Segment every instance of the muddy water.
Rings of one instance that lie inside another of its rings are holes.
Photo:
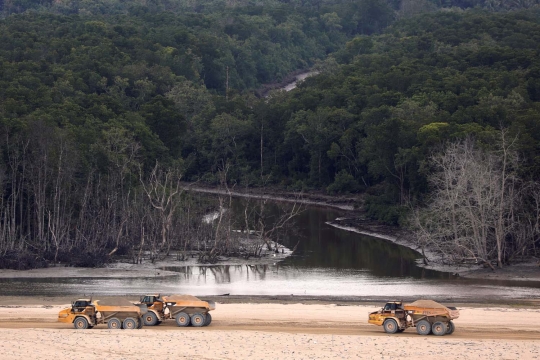
[[[324,223],[343,215],[343,212],[312,207],[299,216],[295,225],[295,233],[284,238],[283,242],[291,248],[298,243],[297,253],[281,262],[269,265],[209,266],[181,266],[166,269],[175,271],[177,276],[163,277],[155,276],[159,269],[149,271],[138,278],[93,277],[89,278],[5,278],[0,280],[3,295],[109,295],[140,294],[149,292],[170,293],[188,293],[196,295],[291,295],[362,296],[369,298],[387,297],[392,298],[422,297],[452,299],[510,299],[540,297],[540,283],[531,283],[475,281],[456,278],[449,274],[417,268],[415,261],[420,255],[409,249],[389,242],[331,227]]]

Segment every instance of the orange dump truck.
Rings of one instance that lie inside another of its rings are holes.
[[[103,301],[87,299],[79,299],[72,302],[71,307],[61,310],[58,315],[58,321],[64,323],[72,323],[76,329],[88,329],[100,324],[107,324],[109,329],[140,329],[143,325],[143,316],[147,311],[146,306],[142,305],[135,305],[127,300],[121,299],[117,299],[110,301]]]
[[[375,312],[369,313],[369,318],[368,323],[376,325],[383,326],[386,333],[394,333],[401,332],[410,327],[416,327],[417,334],[426,335],[432,333],[439,336],[452,334],[455,330],[455,326],[452,320],[459,318],[459,311],[454,307],[448,307],[431,300],[418,300],[409,304],[404,304],[399,301],[388,302],[383,308]]]
[[[169,319],[175,319],[178,326],[187,326],[191,325],[197,327],[206,326],[210,325],[212,318],[209,311],[214,310],[216,306],[213,301],[203,300],[191,295],[178,295],[162,296],[156,294],[141,296],[140,305],[146,305],[148,311],[143,317],[144,324],[147,326],[159,325],[162,321]]]

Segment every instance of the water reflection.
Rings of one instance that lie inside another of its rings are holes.
[[[156,277],[122,279],[108,278],[66,279],[0,279],[0,285],[4,290],[3,295],[71,295],[75,296],[90,295],[138,295],[148,293],[187,293],[197,295],[299,295],[322,296],[359,296],[367,298],[423,297],[453,299],[488,299],[531,298],[540,296],[540,283],[487,282],[457,279],[420,279],[409,277],[384,277],[376,276],[366,269],[343,269],[311,268],[288,265],[269,265],[215,266],[174,267],[168,268],[179,275],[164,278]]]
[[[416,266],[416,260],[421,255],[408,248],[394,244],[389,241],[375,238],[335,228],[325,223],[343,215],[340,211],[311,208],[300,215],[296,223],[296,234],[285,239],[285,245],[292,246],[300,239],[296,256],[285,260],[282,264],[303,268],[353,269],[368,270],[373,276],[386,277],[407,277],[435,279],[447,279],[452,278],[451,274],[423,269]]]
[[[274,272],[275,274],[279,274],[279,265],[272,266],[266,265],[225,265],[221,266],[217,266],[185,266],[163,267],[164,270],[176,272],[180,274],[178,278],[184,281],[202,283],[212,282],[216,284],[225,284],[240,281],[246,281],[265,280],[267,272]]]

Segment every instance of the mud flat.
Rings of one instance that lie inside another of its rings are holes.
[[[2,359],[38,358],[43,359],[141,359],[146,358],[179,359],[370,359],[540,359],[540,329],[536,326],[540,321],[540,307],[532,305],[528,307],[513,306],[509,307],[489,306],[484,308],[468,306],[460,307],[461,317],[455,321],[457,329],[452,336],[418,336],[412,328],[401,334],[386,335],[380,327],[367,324],[367,313],[377,309],[378,305],[294,304],[267,303],[251,304],[219,304],[213,313],[213,323],[207,328],[177,328],[174,322],[166,322],[157,327],[148,327],[141,330],[108,330],[103,324],[91,330],[75,330],[69,325],[56,322],[57,313],[63,306],[58,304],[58,299],[48,302],[38,298],[25,298],[26,305],[10,305],[15,299],[0,298],[0,330]]]
[[[0,278],[109,278],[118,278],[133,279],[145,277],[160,278],[160,277],[177,276],[178,272],[166,270],[166,269],[192,266],[205,267],[209,267],[221,265],[229,265],[233,266],[242,265],[271,265],[283,260],[292,254],[293,251],[279,244],[279,253],[267,250],[265,246],[260,257],[249,257],[248,259],[240,257],[228,257],[220,256],[218,263],[199,263],[196,251],[191,253],[186,260],[176,260],[175,256],[171,255],[159,260],[153,262],[146,260],[139,264],[134,264],[127,261],[116,261],[100,268],[84,268],[60,266],[51,266],[47,268],[43,268],[30,270],[20,270],[0,269]]]
[[[359,198],[354,196],[348,197],[349,196],[336,197],[314,192],[306,193],[290,191],[286,191],[278,188],[255,188],[236,190],[231,190],[227,191],[223,189],[209,186],[196,186],[188,184],[184,184],[184,189],[187,191],[217,195],[222,195],[253,199],[270,200],[278,202],[296,203],[311,206],[340,209],[349,211],[354,210],[354,204],[359,201]]]
[[[488,268],[481,268],[462,272],[460,275],[467,278],[476,279],[502,280],[521,281],[529,281],[540,282],[540,263],[536,260],[532,260],[527,262],[510,265],[494,271]]]

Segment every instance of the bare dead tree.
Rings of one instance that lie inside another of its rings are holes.
[[[530,254],[534,256],[538,256],[536,245],[540,238],[540,183],[530,181],[520,186],[518,201],[513,208],[511,216],[513,222],[517,224],[510,235],[512,241],[508,248],[508,262],[513,261],[518,258],[523,258]]]
[[[180,198],[184,190],[181,186],[182,173],[178,167],[174,167],[167,169],[162,169],[156,160],[156,164],[150,173],[146,182],[143,178],[142,170],[140,170],[140,180],[143,190],[152,206],[157,212],[161,228],[161,243],[158,249],[160,251],[166,249],[166,254],[169,253],[171,245],[171,231],[173,220],[173,216],[180,203]]]
[[[229,254],[232,249],[232,221],[230,212],[226,210],[232,208],[232,196],[228,181],[228,173],[230,169],[230,162],[222,160],[221,165],[218,171],[218,175],[220,180],[220,186],[225,191],[223,195],[218,195],[218,206],[216,223],[213,232],[213,243],[211,248],[200,253],[199,258],[199,262],[205,263],[206,262],[213,263],[217,262],[218,257],[223,254]]]
[[[139,263],[149,252],[151,260],[168,255],[171,249],[177,250],[177,260],[184,260],[189,249],[200,251],[207,256],[205,261],[215,262],[220,255],[241,255],[246,245],[235,230],[237,220],[229,210],[233,207],[232,192],[226,177],[230,166],[226,163],[222,166],[221,175],[225,195],[218,199],[219,212],[216,223],[208,224],[201,221],[204,211],[208,209],[208,200],[186,196],[180,184],[181,174],[178,166],[166,168],[157,163],[148,173],[144,174],[137,158],[139,145],[122,130],[113,128],[104,132],[99,144],[93,145],[88,161],[82,167],[78,152],[69,133],[36,121],[30,128],[13,134],[6,132],[0,139],[0,261],[3,265],[19,267],[19,256],[55,263],[59,262],[79,266],[99,266],[113,257],[125,256]],[[250,218],[249,226],[269,249],[278,251],[279,237],[298,209],[294,205],[292,212],[271,221],[264,219],[267,206],[264,202],[253,206],[263,216]],[[33,267],[31,259],[27,267]]]
[[[501,136],[500,151],[484,151],[476,148],[473,140],[469,138],[461,142],[449,144],[442,152],[431,157],[431,164],[435,171],[428,177],[432,192],[425,208],[414,211],[411,220],[419,245],[433,247],[454,262],[469,259],[485,264],[493,268],[491,261],[495,260],[498,267],[503,267],[507,239],[512,236],[519,223],[515,215],[515,210],[520,201],[515,172],[517,168],[517,157],[511,148],[512,144],[505,141],[506,132],[502,131]]]
[[[7,235],[7,229],[5,221],[6,217],[7,217],[5,203],[5,197],[6,189],[5,191],[6,174],[6,170],[4,165],[0,163],[0,256],[5,256],[8,249],[7,242],[8,244]]]
[[[57,137],[56,152],[53,165],[55,177],[52,182],[52,203],[49,205],[48,228],[51,238],[54,242],[55,252],[54,260],[56,263],[60,249],[66,247],[70,240],[70,228],[73,209],[72,195],[73,187],[74,161],[75,159],[71,150],[69,140],[65,137],[61,135]]]
[[[7,165],[9,169],[9,182],[11,189],[5,204],[3,226],[5,230],[6,249],[11,250],[22,250],[26,245],[25,240],[20,228],[17,224],[17,219],[22,212],[24,201],[24,185],[26,170],[27,154],[30,144],[29,139],[26,139],[21,136],[15,136],[11,139],[7,131],[5,141],[7,153]]]
[[[513,207],[516,201],[516,190],[515,186],[516,182],[515,168],[517,167],[517,152],[514,150],[517,137],[508,140],[508,130],[503,128],[500,132],[500,148],[499,155],[500,179],[498,179],[498,205],[496,210],[495,229],[495,236],[497,247],[497,264],[499,268],[503,268],[503,260],[505,249],[506,238],[513,229],[516,223],[512,221]]]
[[[290,204],[282,204],[283,206],[278,205],[279,209],[277,215],[275,211],[271,213],[268,208],[269,204],[269,199],[251,200],[247,199],[244,208],[245,239],[249,250],[246,256],[260,256],[264,245],[268,251],[279,252],[279,241],[290,228],[294,219],[304,211],[304,206],[302,206],[300,201]]]

